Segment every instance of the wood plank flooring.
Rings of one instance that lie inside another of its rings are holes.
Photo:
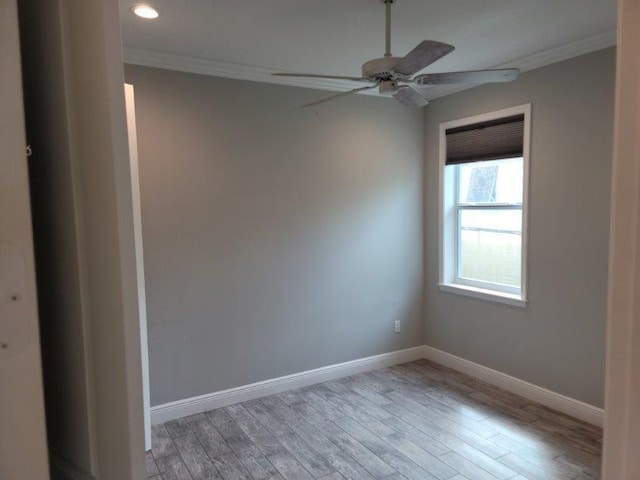
[[[556,480],[576,480],[599,479],[602,438],[602,430],[426,360],[422,360],[287,392],[175,420],[153,427],[151,452],[147,454],[147,475],[154,480],[346,480]]]

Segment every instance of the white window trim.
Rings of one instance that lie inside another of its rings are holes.
[[[530,144],[531,103],[442,123],[439,132],[439,215],[439,281],[438,285],[441,291],[458,294],[519,307],[527,307],[528,226]],[[462,283],[456,280],[455,263],[454,259],[456,248],[445,251],[444,244],[451,244],[454,225],[454,221],[450,218],[451,212],[455,211],[450,203],[452,199],[445,196],[446,189],[445,184],[451,189],[455,180],[451,174],[445,179],[446,147],[446,130],[466,125],[494,120],[524,113],[523,162],[523,194],[522,217],[522,243],[521,288],[518,294],[484,288],[474,285],[472,281]]]

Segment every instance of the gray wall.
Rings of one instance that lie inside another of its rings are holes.
[[[526,73],[513,84],[480,87],[437,100],[425,109],[426,301],[426,343],[434,347],[597,406],[603,406],[605,354],[610,172],[611,166],[614,94],[615,50],[607,49]],[[529,102],[533,103],[529,225],[528,308],[520,309],[438,291],[438,127],[439,123]]]
[[[298,105],[323,96],[326,92],[208,77],[127,65],[126,80],[135,86],[150,351],[151,400],[153,405],[363,357],[423,344],[423,120],[421,111],[406,109],[392,100],[357,96],[313,109],[298,109]],[[393,320],[402,320],[402,334],[393,334]]]

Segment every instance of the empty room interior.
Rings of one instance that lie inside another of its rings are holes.
[[[190,0],[120,1],[113,32],[93,17],[74,23],[75,8],[56,0],[45,15],[18,1],[27,135],[34,152],[29,164],[48,452],[54,479],[111,480],[119,465],[116,419],[126,418],[134,475],[120,478],[164,480],[593,480],[601,478],[605,397],[618,14],[617,0],[505,1],[339,0]],[[107,203],[98,182],[110,173],[86,160],[99,153],[94,126],[79,114],[92,104],[70,96],[65,110],[39,95],[36,83],[47,77],[52,89],[90,88],[73,77],[69,64],[97,61],[65,38],[101,29],[116,36],[122,49],[105,49],[104,58],[119,58],[111,98],[121,98],[127,139],[114,193],[125,203]],[[136,339],[120,349],[105,347],[115,330],[96,316],[99,309],[114,318],[115,304],[99,299],[100,288],[115,288],[136,308],[121,338]],[[94,246],[123,241],[130,231],[131,248],[117,262],[121,286],[105,280],[115,269],[113,258],[92,254]],[[62,61],[37,65],[35,52],[47,32],[58,35]],[[81,149],[73,135],[58,143],[45,131],[70,126],[91,138]],[[110,214],[127,228],[116,233],[105,226]],[[130,403],[126,409],[114,400],[122,388]]]

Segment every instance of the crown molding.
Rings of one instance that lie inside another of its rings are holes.
[[[125,63],[150,67],[235,79],[315,89],[334,91],[344,91],[362,86],[361,83],[346,81],[317,79],[312,78],[278,77],[272,75],[272,73],[283,71],[274,69],[223,61],[143,49],[124,46],[124,59]],[[361,92],[365,94],[372,94],[377,96],[377,92]]]
[[[524,72],[547,66],[556,63],[616,45],[617,32],[615,29],[580,40],[546,50],[487,68],[517,68]],[[421,92],[431,100],[476,87],[481,85],[475,85],[453,86],[444,85],[442,86],[435,86],[427,90]]]
[[[345,91],[362,85],[355,82],[307,78],[277,77],[270,75],[278,70],[230,62],[124,46],[124,62],[130,64],[235,79],[307,88],[334,91]],[[507,62],[490,68],[518,68],[523,72],[535,69],[612,46],[616,45],[616,29]],[[435,99],[477,86],[435,86],[421,91],[428,99]],[[368,91],[361,94],[378,96],[377,91]]]

